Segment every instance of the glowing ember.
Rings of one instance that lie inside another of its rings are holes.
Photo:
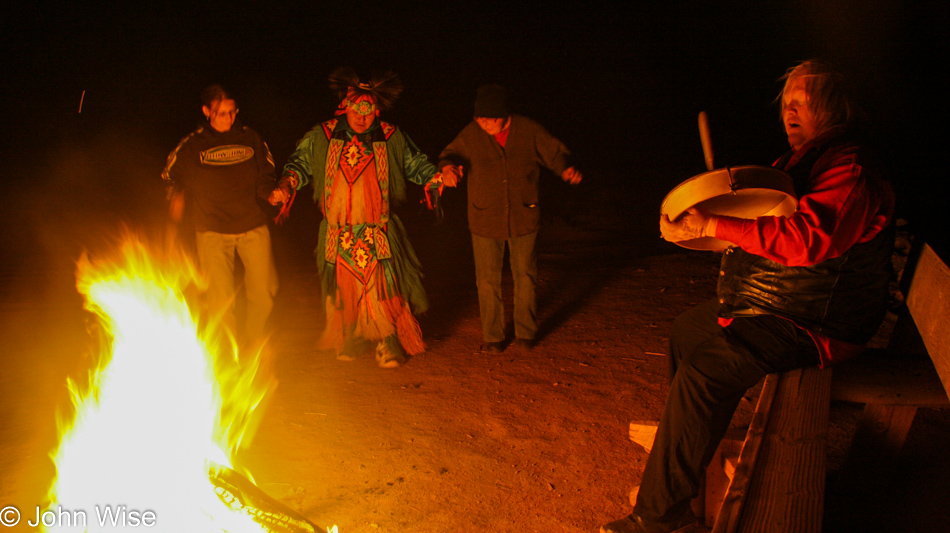
[[[50,510],[43,518],[46,531],[90,531],[140,530],[195,533],[206,532],[314,531],[313,525],[286,508],[268,512],[248,500],[247,494],[235,489],[245,482],[254,492],[258,489],[231,468],[231,455],[252,436],[256,411],[276,383],[262,369],[260,352],[239,362],[233,343],[227,335],[212,344],[207,328],[199,328],[183,294],[201,282],[192,263],[179,253],[170,254],[161,261],[152,257],[141,242],[127,237],[119,261],[94,263],[83,255],[78,264],[77,287],[86,300],[86,308],[97,315],[104,331],[102,347],[87,384],[68,381],[76,413],[73,423],[60,421],[61,445],[53,456],[58,476],[49,494]]]

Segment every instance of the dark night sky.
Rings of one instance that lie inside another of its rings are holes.
[[[0,15],[0,42],[4,75],[0,85],[0,110],[3,118],[0,186],[10,229],[0,241],[5,256],[22,252],[28,243],[110,212],[114,219],[134,219],[161,208],[159,175],[168,151],[200,121],[198,91],[213,81],[230,86],[239,98],[242,120],[263,134],[280,166],[304,131],[329,116],[334,106],[325,79],[334,66],[351,65],[360,70],[393,69],[401,75],[407,89],[387,119],[401,125],[425,152],[434,157],[470,118],[474,91],[478,84],[498,80],[509,87],[515,111],[535,118],[570,146],[587,178],[586,203],[568,204],[573,208],[595,206],[601,197],[613,199],[637,229],[653,233],[660,199],[677,183],[705,169],[695,121],[699,110],[709,112],[718,165],[769,164],[787,148],[773,101],[780,87],[777,78],[798,60],[819,56],[838,62],[854,79],[906,212],[912,216],[947,206],[944,194],[934,194],[928,181],[947,173],[931,159],[946,152],[939,70],[947,68],[947,3],[886,0],[818,1],[794,2],[672,2],[663,7],[616,6],[618,2],[489,3],[385,4],[310,2],[288,5],[208,3],[174,4],[117,2],[114,6],[75,5],[55,8],[34,3],[6,7]],[[84,90],[82,114],[76,113]]]

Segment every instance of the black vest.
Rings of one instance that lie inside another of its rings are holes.
[[[875,334],[886,312],[894,237],[893,223],[869,242],[854,245],[841,256],[810,266],[792,267],[747,252],[737,247],[729,248],[723,253],[717,290],[720,303],[719,315],[723,317],[739,317],[766,314],[789,318],[801,326],[831,338],[856,344],[864,344]],[[813,168],[826,151],[844,143],[833,142],[822,147],[816,147],[788,171],[794,181],[798,198],[809,192],[809,183]],[[788,161],[788,154],[775,165],[780,168]]]

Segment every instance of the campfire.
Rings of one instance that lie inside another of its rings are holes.
[[[299,514],[267,496],[253,482],[250,474],[238,472],[233,463],[237,451],[250,442],[267,398],[276,385],[261,349],[239,352],[231,335],[221,329],[221,320],[201,315],[194,303],[203,283],[193,263],[175,245],[155,254],[142,240],[128,235],[115,259],[94,260],[85,255],[78,261],[77,288],[96,320],[90,329],[100,346],[91,355],[92,365],[87,377],[68,380],[73,412],[63,412],[57,421],[61,443],[52,455],[58,472],[48,495],[49,506],[39,519],[43,532],[139,530],[170,532],[250,532],[313,533],[320,530]]]

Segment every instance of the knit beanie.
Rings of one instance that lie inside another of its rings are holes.
[[[491,84],[478,87],[477,92],[474,109],[474,116],[482,118],[507,118],[509,114],[506,103],[506,93],[505,88],[497,84]]]

